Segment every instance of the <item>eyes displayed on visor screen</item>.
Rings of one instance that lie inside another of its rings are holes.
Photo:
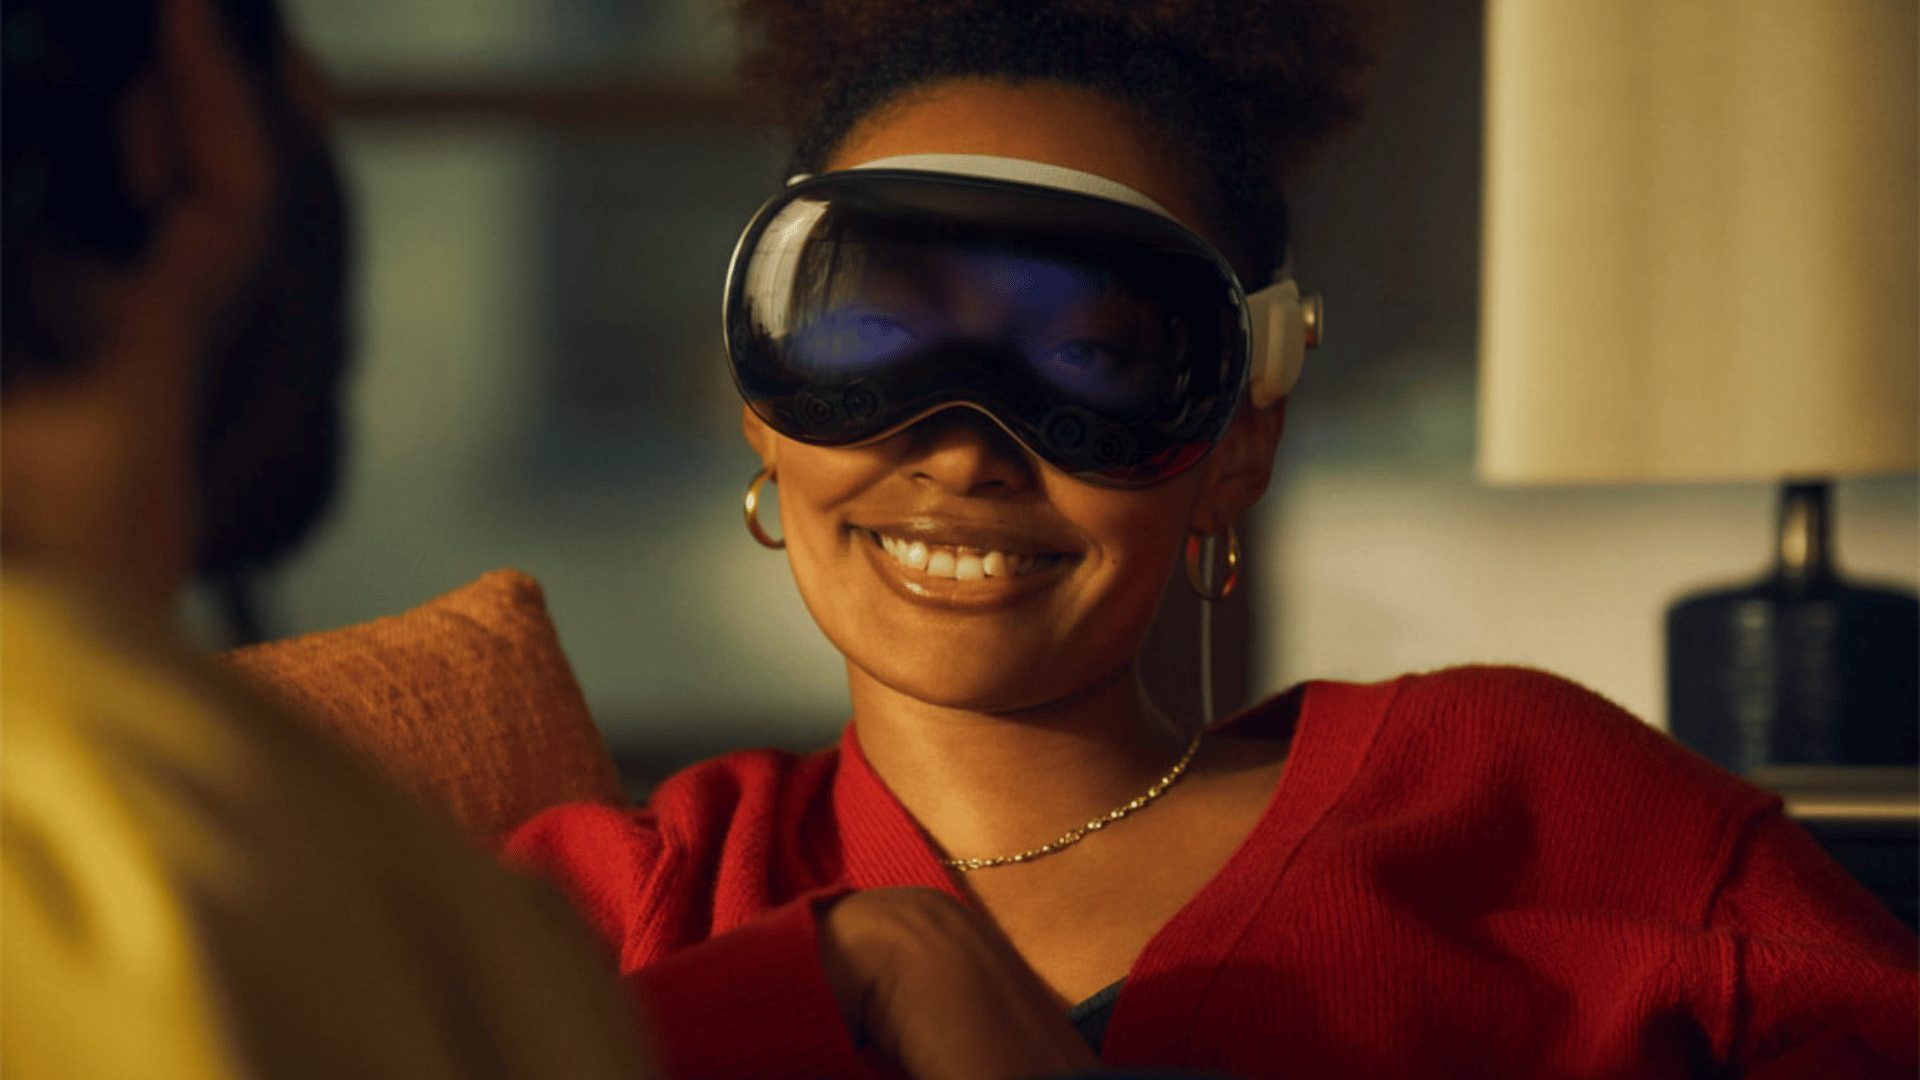
[[[1125,487],[1155,484],[1192,466],[1219,440],[1244,390],[1249,349],[1246,299],[1231,271],[1207,242],[1174,223],[1141,209],[1007,181],[878,170],[814,176],[770,202],[744,233],[729,278],[725,313],[731,373],[747,405],[782,434],[819,446],[850,446],[885,437],[951,405],[977,407],[1050,466],[1093,483]]]
[[[1152,406],[1158,364],[1148,361],[1168,352],[1168,333],[1155,308],[1098,270],[1014,252],[901,250],[869,246],[837,252],[827,306],[789,335],[787,347],[793,363],[815,374],[848,374],[891,365],[930,349],[954,347],[1023,360],[1035,372],[1079,401],[1117,416],[1139,414]]]
[[[898,360],[917,352],[926,342],[924,336],[899,316],[888,312],[862,308],[829,311],[796,333],[791,343],[795,359],[807,370],[822,374],[849,373]]]
[[[1036,366],[1042,375],[1077,398],[1102,407],[1104,411],[1117,415],[1129,415],[1142,411],[1148,400],[1148,388],[1143,367],[1114,347],[1099,342],[1082,340],[1070,342],[1050,350],[1036,358]]]

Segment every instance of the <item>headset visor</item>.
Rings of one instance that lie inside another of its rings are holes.
[[[980,410],[1049,464],[1081,479],[1110,485],[1141,486],[1169,478],[1203,458],[1231,420],[1245,380],[1249,346],[1244,294],[1225,262],[1206,242],[1170,218],[1124,203],[1030,184],[927,172],[864,168],[800,180],[760,210],[740,240],[726,286],[725,327],[734,379],[749,406],[776,431],[803,442],[839,446],[872,442],[945,407],[964,405]]]

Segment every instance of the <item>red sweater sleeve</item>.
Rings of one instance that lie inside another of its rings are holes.
[[[815,913],[818,905],[844,890],[826,889],[805,894],[710,937],[706,933],[710,913],[681,879],[690,860],[664,837],[651,813],[580,804],[546,811],[510,834],[505,845],[508,859],[559,885],[616,953],[623,977],[634,994],[665,1073],[676,1078],[874,1075],[845,1028],[819,958]]]
[[[1920,1063],[1920,980],[1915,938],[1775,806],[1748,822],[1729,875],[1709,911],[1709,927],[1731,935],[1734,1039],[1730,1058],[1737,1072],[1750,1077],[1799,1077],[1815,1075],[1913,1078]]]

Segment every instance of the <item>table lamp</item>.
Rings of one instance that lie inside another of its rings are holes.
[[[1911,593],[1849,585],[1831,557],[1827,485],[1832,478],[1920,470],[1920,123],[1916,123],[1916,4],[1908,0],[1608,0],[1592,3],[1491,0],[1488,11],[1486,167],[1478,466],[1482,479],[1503,485],[1771,480],[1781,487],[1777,566],[1760,581],[1682,597],[1667,613],[1669,728],[1677,738],[1738,772],[1783,765],[1913,764],[1920,717],[1920,606]]]

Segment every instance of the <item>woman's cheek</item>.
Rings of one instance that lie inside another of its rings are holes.
[[[1108,489],[1065,480],[1047,493],[1064,514],[1093,538],[1108,572],[1128,583],[1136,583],[1157,595],[1171,562],[1184,540],[1199,489],[1198,469],[1158,486],[1142,490]]]

